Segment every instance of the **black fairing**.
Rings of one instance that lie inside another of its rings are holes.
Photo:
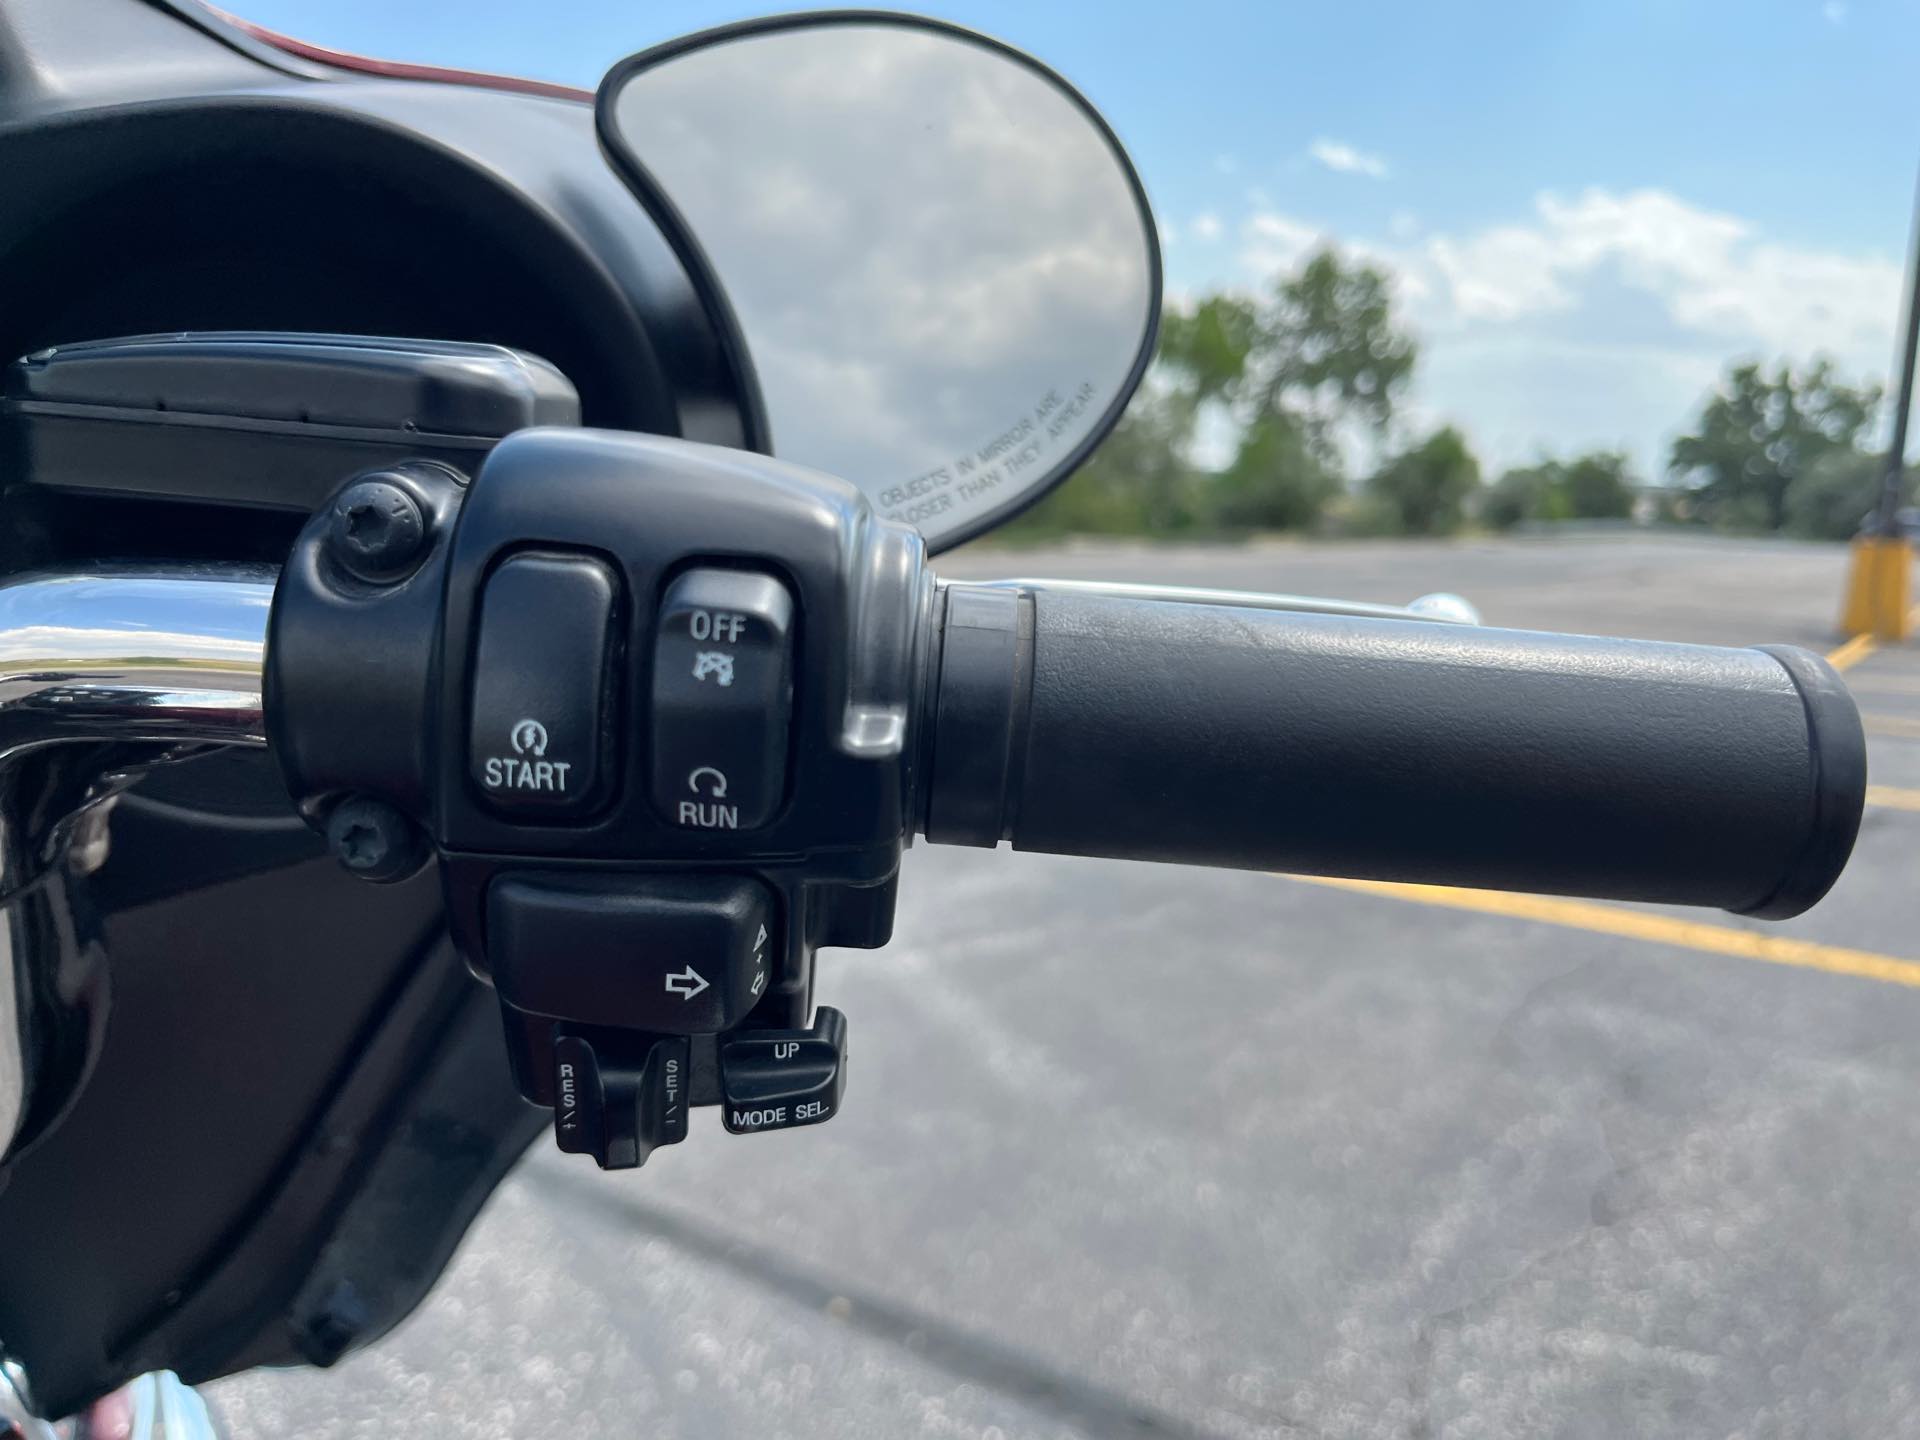
[[[195,1382],[259,1363],[330,1360],[387,1330],[425,1293],[483,1199],[545,1118],[518,1098],[507,1070],[496,1003],[445,944],[438,875],[372,888],[342,874],[292,807],[266,755],[232,751],[150,776],[114,812],[109,861],[84,886],[103,941],[111,1001],[91,1077],[64,1121],[13,1167],[0,1192],[0,1349],[24,1363],[42,1409],[64,1414],[142,1370],[169,1366]],[[162,330],[322,330],[494,342],[545,356],[577,386],[586,423],[752,447],[751,414],[686,273],[597,153],[588,105],[488,90],[345,75],[274,55],[240,37],[140,0],[6,0],[0,27],[0,362],[49,344]],[[24,486],[0,451],[0,573],[89,558],[282,560],[299,518],[162,501],[62,496]]]

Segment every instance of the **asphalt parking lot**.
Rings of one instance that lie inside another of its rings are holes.
[[[213,1388],[240,1436],[829,1437],[1920,1435],[1920,650],[1852,648],[1841,656],[1868,721],[1874,797],[1849,874],[1811,915],[1773,927],[1720,914],[1329,885],[1273,876],[921,848],[909,855],[894,946],[825,956],[819,997],[849,1014],[855,1059],[844,1113],[821,1129],[735,1139],[709,1113],[638,1175],[602,1176],[539,1145],[491,1204],[427,1306],[385,1343],[329,1372],[248,1376]],[[1398,602],[1440,588],[1466,593],[1494,624],[1725,643],[1790,641],[1829,651],[1846,558],[1837,547],[1614,537],[1577,540],[963,553],[940,568],[955,575],[1063,575],[1276,589]]]

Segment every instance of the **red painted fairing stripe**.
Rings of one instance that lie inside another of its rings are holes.
[[[453,84],[590,103],[594,98],[593,92],[573,86],[469,70],[376,59],[324,47],[283,35],[208,4],[205,8],[255,40],[308,61],[344,69],[391,78]]]

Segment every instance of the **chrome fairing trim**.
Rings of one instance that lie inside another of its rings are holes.
[[[60,1440],[54,1426],[40,1418],[33,1409],[28,1398],[26,1376],[17,1363],[0,1354],[0,1436],[18,1436],[22,1440]]]

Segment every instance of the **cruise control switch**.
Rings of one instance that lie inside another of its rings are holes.
[[[844,1014],[830,1007],[820,1007],[811,1029],[739,1032],[722,1046],[723,1122],[729,1133],[744,1134],[822,1123],[836,1114],[844,1086],[847,1028]]]
[[[570,1035],[555,1041],[555,1137],[560,1151],[591,1154],[603,1169],[633,1168],[642,1164],[655,1147],[683,1142],[687,1135],[689,1099],[689,1043],[684,1039],[664,1039],[647,1046],[638,1065],[602,1054],[588,1038]]]

